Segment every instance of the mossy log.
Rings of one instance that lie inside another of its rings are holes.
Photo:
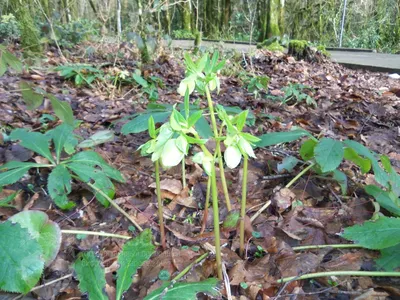
[[[310,45],[307,41],[303,40],[291,40],[288,45],[288,54],[294,57],[298,60],[304,60],[310,62],[322,62],[327,57],[329,57],[329,53],[326,51],[325,47],[321,45],[316,47],[311,47]]]

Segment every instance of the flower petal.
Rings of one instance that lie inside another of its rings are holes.
[[[241,160],[242,155],[240,151],[237,146],[228,146],[225,151],[224,154],[224,158],[226,163],[228,167],[232,169],[236,168],[239,164]]]

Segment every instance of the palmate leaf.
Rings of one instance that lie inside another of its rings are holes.
[[[201,282],[181,283],[177,283],[170,287],[168,283],[164,285],[160,288],[154,291],[145,297],[144,300],[174,300],[178,299],[193,300],[197,299],[196,295],[201,292],[211,296],[219,296],[219,281],[215,278],[210,278]]]
[[[71,181],[72,179],[70,174],[64,165],[59,165],[55,168],[54,168],[48,177],[48,184],[47,186],[50,197],[54,200],[55,204],[62,209],[70,209],[74,207],[75,203],[68,200],[68,195],[71,191]]]
[[[288,142],[294,141],[300,138],[305,136],[309,136],[312,137],[312,136],[308,131],[301,129],[297,129],[292,131],[286,132],[275,132],[269,133],[262,135],[258,138],[262,139],[257,143],[256,144],[257,147],[265,147]]]
[[[66,167],[77,175],[81,181],[92,184],[106,194],[109,198],[113,198],[115,194],[115,188],[111,181],[105,174],[102,170],[97,169],[94,167],[79,163],[74,162],[66,164]],[[109,205],[109,201],[102,195],[96,191],[93,192],[97,200],[101,203],[106,207],[110,206]]]
[[[108,300],[108,298],[104,291],[106,283],[104,270],[101,265],[99,260],[93,251],[88,251],[90,252],[80,253],[73,266],[78,278],[79,282],[79,287],[82,293],[87,293],[90,300]]]
[[[393,271],[400,268],[400,244],[395,245],[395,246],[387,248],[380,250],[381,254],[380,258],[376,259],[376,262],[378,266],[382,268],[386,271]]]
[[[155,247],[152,243],[152,234],[150,229],[145,229],[139,236],[134,239],[127,242],[124,246],[118,257],[118,262],[120,266],[117,272],[117,278],[116,299],[119,300],[121,299],[124,292],[129,288],[132,283],[132,279],[133,275],[137,272],[137,270],[143,263],[149,259],[154,252]]]
[[[39,154],[47,159],[54,164],[54,160],[49,149],[49,142],[50,138],[47,136],[38,132],[29,132],[24,129],[16,129],[11,132],[10,137],[13,141],[20,140],[20,145]]]
[[[318,163],[323,173],[329,172],[335,170],[339,166],[343,159],[344,153],[343,144],[339,141],[334,140],[329,138],[322,138],[319,142],[314,149],[315,157],[316,162]]]
[[[359,244],[365,248],[379,250],[391,247],[396,245],[400,243],[400,218],[381,217],[376,221],[368,221],[360,225],[354,225],[354,226],[345,228],[344,232],[342,235],[345,239],[354,241]]]
[[[24,176],[29,169],[35,167],[39,167],[42,165],[34,163],[12,161],[0,167],[0,170],[8,170],[1,173],[0,174],[0,187],[3,186],[12,184],[16,182],[23,176]]]
[[[46,266],[48,266],[55,258],[60,248],[61,242],[61,231],[57,223],[50,221],[46,213],[39,211],[23,211],[12,216],[9,220],[13,223],[18,223],[22,228],[26,228],[29,232],[30,236],[38,241],[39,244],[42,249],[42,257]]]
[[[37,240],[31,237],[27,229],[18,224],[13,224],[8,221],[0,224],[0,290],[19,293],[26,293],[38,283],[44,267],[44,262],[42,258],[42,249]]]

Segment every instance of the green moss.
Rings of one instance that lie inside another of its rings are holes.
[[[318,51],[322,54],[327,57],[329,57],[332,55],[325,49],[327,48],[323,45],[318,45],[317,47],[317,51]]]
[[[308,46],[308,42],[304,40],[291,40],[289,43],[289,48],[298,53],[304,52],[307,48]]]
[[[284,47],[279,44],[280,43],[276,42],[273,43],[263,49],[266,49],[270,51],[278,51],[282,52],[284,51]]]

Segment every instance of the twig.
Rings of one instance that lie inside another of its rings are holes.
[[[265,210],[270,206],[271,202],[271,200],[270,200],[266,202],[265,205],[262,206],[250,219],[251,223]]]
[[[326,245],[313,245],[301,246],[293,247],[292,249],[295,251],[299,251],[313,249],[335,248],[337,249],[350,248],[363,248],[363,246],[359,244],[330,244]]]
[[[131,239],[131,237],[117,234],[102,232],[87,231],[75,230],[61,230],[61,233],[68,234],[76,234],[74,235],[81,234],[88,235],[101,236],[113,238],[130,239]]]

